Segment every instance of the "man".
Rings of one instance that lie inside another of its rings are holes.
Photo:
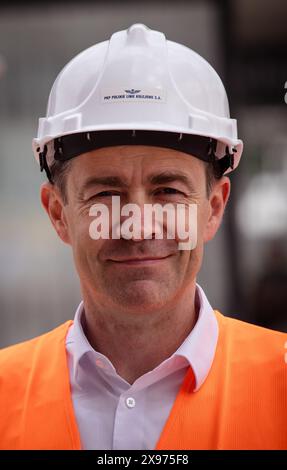
[[[34,141],[34,152],[50,180],[41,187],[41,200],[58,235],[64,243],[71,245],[83,297],[74,319],[39,337],[1,351],[1,400],[0,440],[2,449],[281,449],[287,448],[285,426],[287,417],[285,345],[286,335],[229,318],[212,309],[205,294],[196,281],[203,257],[204,244],[213,238],[220,225],[230,193],[230,181],[226,174],[237,166],[242,152],[242,142],[237,138],[236,121],[229,118],[228,104],[224,88],[218,76],[207,62],[190,49],[165,39],[164,35],[138,23],[115,34],[110,39],[88,49],[71,61],[58,76],[50,95],[47,117],[40,120],[38,137]],[[151,205],[169,208],[161,222],[157,214],[150,224],[146,222],[145,208]],[[175,208],[184,209],[175,214],[179,222],[172,238],[168,217]],[[131,207],[139,210],[131,225],[123,229]],[[112,219],[116,203],[124,210]],[[179,245],[187,237],[190,244],[179,250]],[[185,238],[179,230],[183,227],[188,229]],[[159,224],[164,236],[159,237]]]

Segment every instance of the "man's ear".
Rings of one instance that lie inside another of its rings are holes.
[[[48,215],[58,235],[62,241],[68,244],[71,244],[69,234],[67,220],[65,212],[62,198],[57,187],[48,182],[42,184],[40,191],[41,200],[42,204]]]
[[[229,177],[224,176],[223,177],[215,181],[208,200],[208,217],[205,225],[204,232],[204,242],[211,240],[215,235],[221,223],[226,205],[229,198],[231,185]]]

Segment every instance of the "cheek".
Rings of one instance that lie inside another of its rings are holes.
[[[203,251],[203,247],[202,242],[198,241],[195,248],[188,250],[181,250],[180,255],[180,264],[179,262],[180,267],[177,271],[177,276],[182,276],[180,277],[186,280],[184,281],[188,284],[190,281],[195,279],[200,269],[202,263]]]
[[[74,214],[70,221],[71,242],[75,261],[77,267],[81,269],[90,264],[90,260],[94,261],[98,254],[104,241],[103,239],[95,240],[91,237],[90,231],[90,227],[92,222],[94,218],[89,215],[88,211],[84,213]]]
[[[202,263],[204,247],[204,235],[208,219],[208,204],[204,201],[200,201],[200,203],[197,203],[191,213],[191,217],[189,217],[189,224],[185,226],[187,231],[188,229],[190,244],[190,248],[185,254],[183,251],[183,257],[185,258],[188,265],[188,271],[193,278],[199,271]],[[183,247],[186,245],[183,243]]]
[[[208,226],[210,215],[210,207],[208,201],[206,201],[201,204],[199,211],[198,209],[198,242],[203,244],[206,240],[206,232],[208,228]]]
[[[176,240],[180,245],[181,249],[187,249],[191,250],[196,249],[197,245],[202,241],[204,229],[206,224],[207,216],[206,205],[202,202],[198,203],[191,203],[187,205],[183,206],[177,211],[176,216],[175,230],[176,236]]]

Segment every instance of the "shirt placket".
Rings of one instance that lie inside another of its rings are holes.
[[[144,438],[143,434],[144,430],[144,421],[146,413],[146,395],[145,390],[136,391],[132,386],[127,391],[123,392],[119,397],[114,420],[113,446],[113,450],[128,449],[126,450],[142,449]]]

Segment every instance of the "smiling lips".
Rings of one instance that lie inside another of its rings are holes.
[[[129,258],[118,260],[109,260],[111,261],[118,264],[123,265],[140,265],[140,266],[148,264],[154,264],[162,261],[170,257],[172,255],[169,255],[165,257],[151,257],[133,258]]]

